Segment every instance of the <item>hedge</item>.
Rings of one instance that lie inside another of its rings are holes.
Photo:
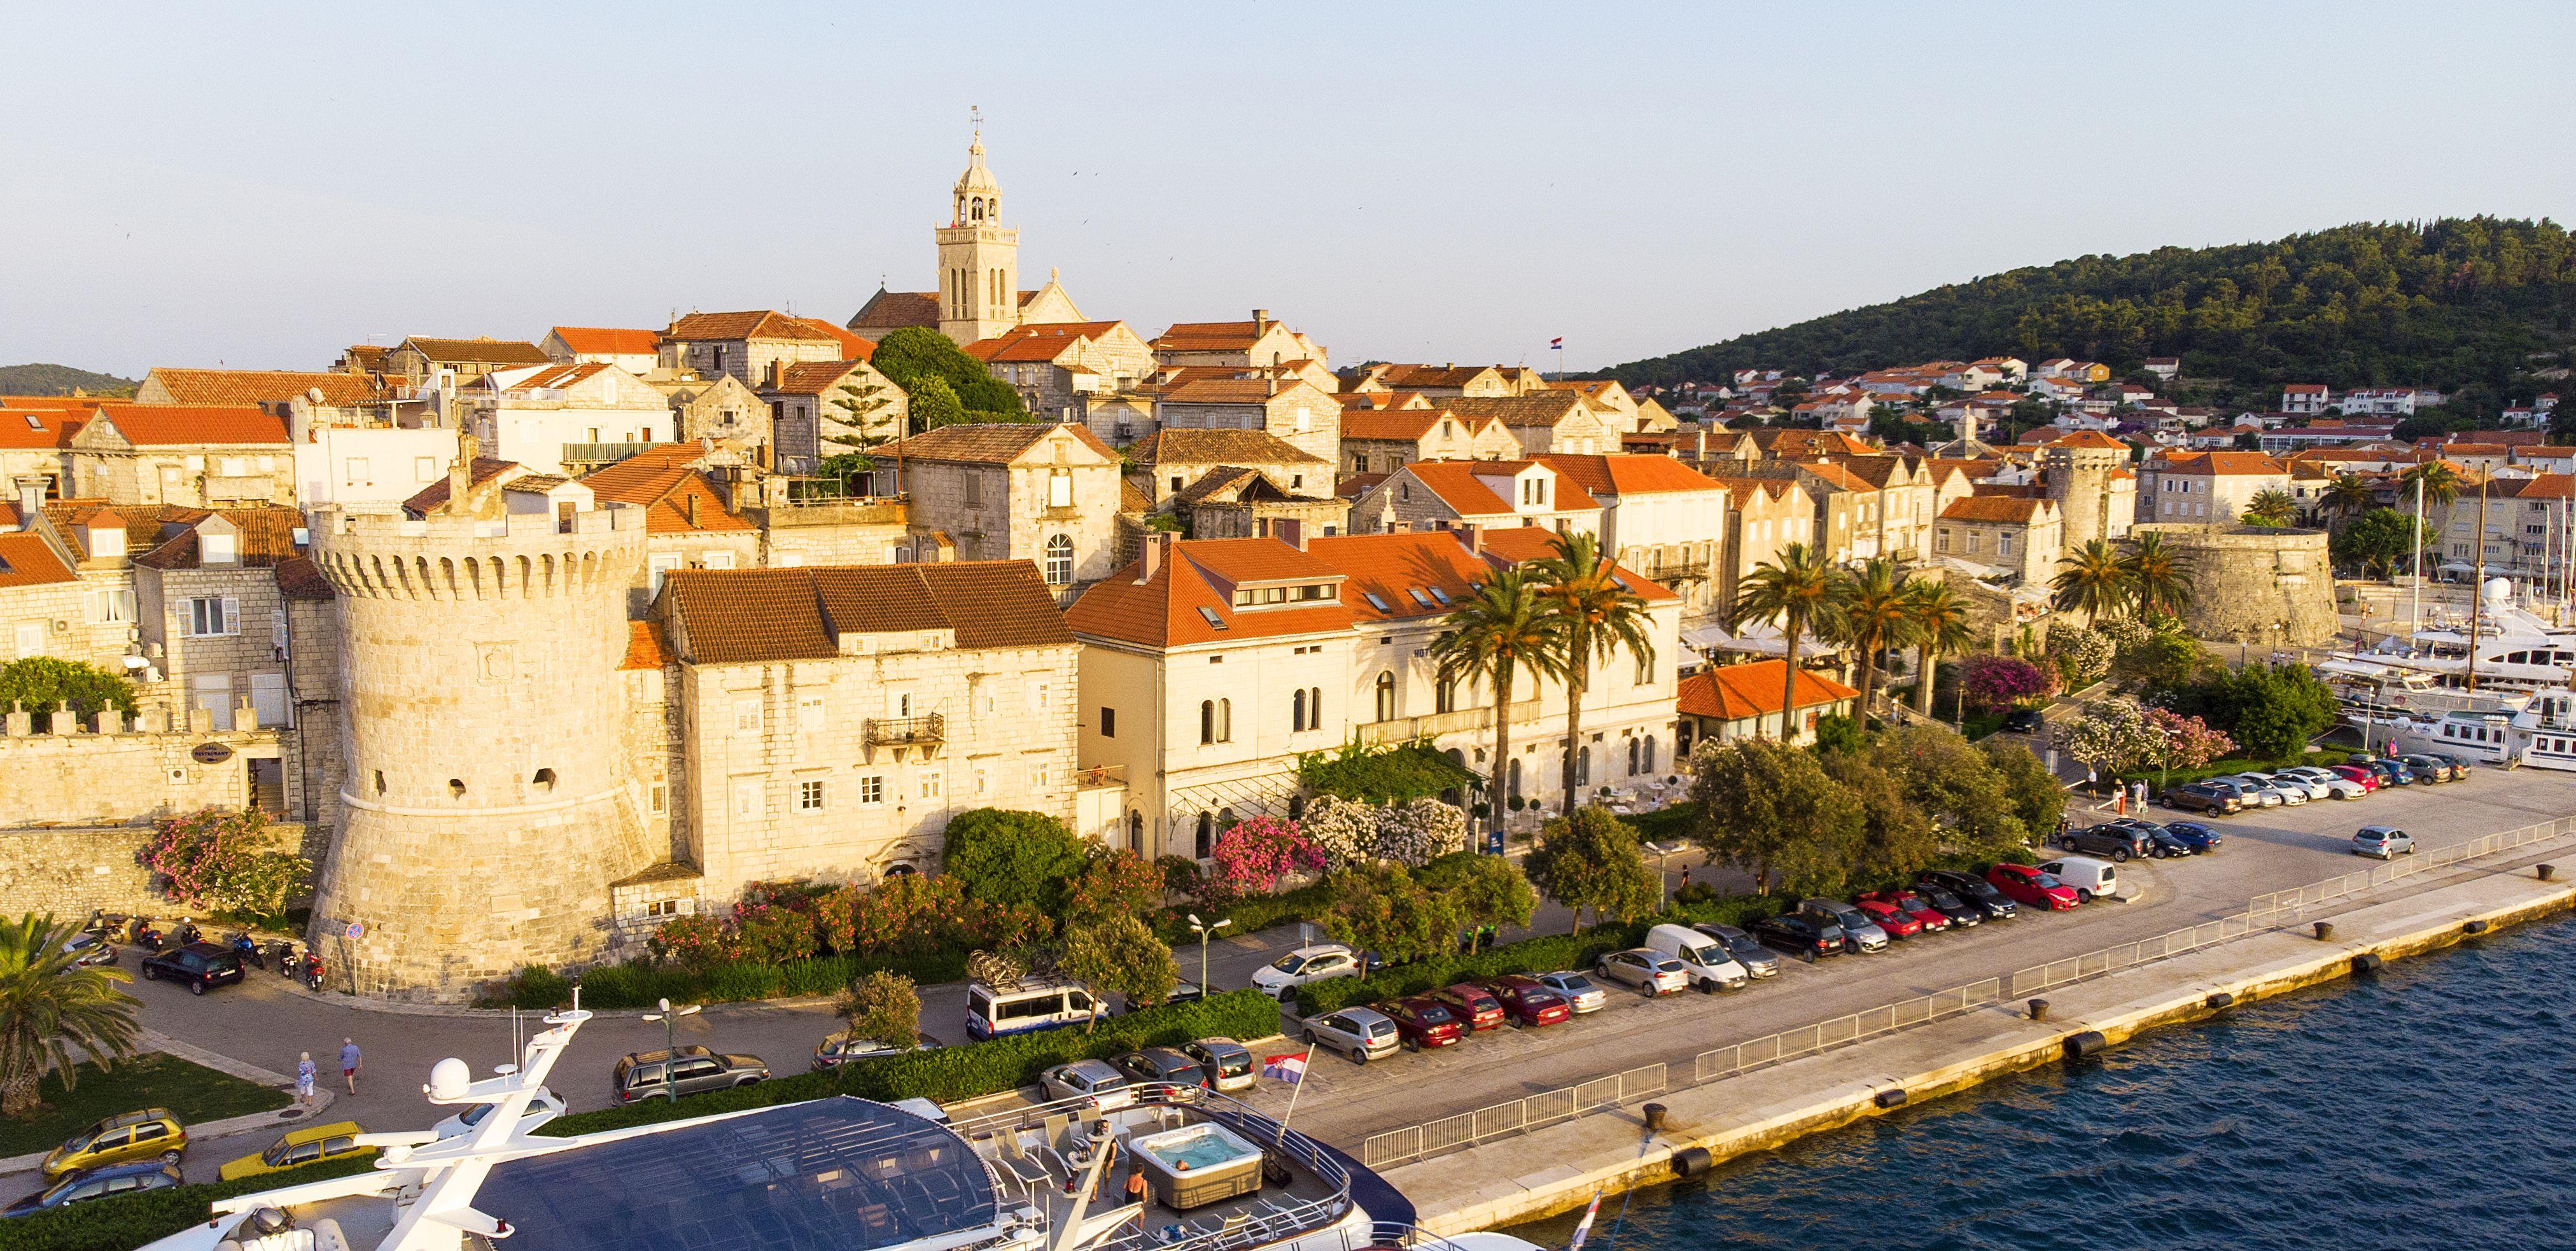
[[[1188,927],[1187,916],[1194,913],[1211,925],[1221,918],[1233,921],[1222,935],[1229,938],[1254,933],[1289,922],[1318,920],[1329,912],[1333,901],[1329,888],[1320,881],[1277,894],[1250,896],[1218,910],[1202,905],[1165,910],[1151,919],[1157,936],[1172,944],[1194,943],[1198,940]]]
[[[372,1152],[323,1161],[239,1181],[189,1185],[104,1198],[0,1222],[0,1251],[127,1251],[186,1229],[210,1218],[212,1201],[270,1189],[354,1174],[373,1169]]]
[[[746,961],[727,962],[697,971],[674,965],[623,964],[591,968],[580,975],[583,1008],[602,1010],[652,1008],[664,997],[675,1003],[719,1003],[834,994],[868,972],[883,970],[901,973],[924,985],[961,981],[966,978],[966,952],[953,950],[914,955],[815,957],[772,965]],[[499,1004],[535,1011],[569,1004],[571,981],[557,973],[532,966],[513,980]]]

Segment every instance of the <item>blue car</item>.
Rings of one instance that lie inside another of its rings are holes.
[[[2207,854],[2215,851],[2223,841],[2223,835],[2218,829],[2198,822],[2177,821],[2165,823],[2163,827],[2165,834],[2191,848],[2195,854]]]
[[[64,1177],[42,1191],[27,1196],[0,1209],[0,1218],[17,1217],[110,1195],[178,1187],[183,1183],[180,1168],[156,1158],[78,1171]]]
[[[2356,759],[2348,762],[2370,770],[2379,775],[2384,785],[2404,787],[2413,785],[2416,780],[2412,772],[2402,762],[2385,758],[2364,760]]]
[[[2173,826],[2132,817],[2118,819],[2110,823],[2148,839],[2148,855],[2154,858],[2179,858],[2198,854],[2209,849],[2196,840],[2188,839],[2173,832]]]

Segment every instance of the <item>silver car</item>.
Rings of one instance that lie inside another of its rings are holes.
[[[1129,1078],[1107,1062],[1095,1059],[1085,1059],[1053,1067],[1042,1073],[1041,1087],[1048,1100],[1087,1099],[1097,1109],[1107,1111],[1128,1107],[1134,1103],[1134,1092]]]
[[[2303,804],[2311,798],[2305,785],[2292,780],[2257,772],[2244,773],[2231,778],[2262,795],[2265,806]]]
[[[2401,854],[2412,854],[2415,849],[2414,840],[2405,831],[2389,827],[2371,826],[2361,828],[2353,838],[2353,850],[2355,854],[2390,860]]]
[[[1650,996],[1677,993],[1689,985],[1689,973],[1680,961],[1663,953],[1641,948],[1612,953],[1601,959],[1597,969],[1605,978],[1639,988]]]
[[[1369,1008],[1352,1007],[1306,1020],[1302,1036],[1307,1045],[1341,1051],[1356,1064],[1365,1065],[1369,1060],[1394,1054],[1402,1044],[1394,1020]]]
[[[1813,918],[1839,925],[1845,934],[1845,950],[1863,953],[1874,953],[1886,950],[1890,944],[1890,934],[1869,919],[1868,915],[1852,905],[1829,899],[1811,898],[1800,901],[1797,909]]]
[[[1748,932],[1738,927],[1723,924],[1703,923],[1692,926],[1696,931],[1718,941],[1738,964],[1742,965],[1753,979],[1776,977],[1782,968],[1779,957]]]
[[[1568,970],[1540,974],[1537,979],[1541,984],[1566,999],[1575,1014],[1585,1014],[1597,1011],[1606,1006],[1606,993],[1582,973]]]

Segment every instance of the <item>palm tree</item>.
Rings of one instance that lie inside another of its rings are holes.
[[[2295,502],[2288,493],[2277,488],[2268,488],[2259,492],[2249,500],[2243,514],[2245,518],[2276,526],[2286,526],[2296,519],[2297,509]]]
[[[2109,540],[2093,539],[2061,559],[2059,571],[2052,580],[2053,602],[2058,611],[2082,611],[2090,620],[2119,614],[2129,603],[2133,589],[2118,549]]]
[[[1842,608],[1833,624],[1834,639],[1858,652],[1860,672],[1858,708],[1863,725],[1867,723],[1877,676],[1876,655],[1886,648],[1903,646],[1911,641],[1911,585],[1906,574],[1892,557],[1871,558],[1852,576]]]
[[[1431,644],[1430,652],[1439,665],[1439,680],[1445,684],[1464,679],[1483,679],[1494,693],[1494,740],[1493,775],[1489,797],[1491,830],[1502,831],[1505,818],[1511,695],[1520,673],[1539,681],[1565,676],[1565,621],[1553,613],[1521,571],[1507,567],[1498,569],[1486,583],[1445,617],[1446,630]]]
[[[57,924],[52,916],[29,913],[16,922],[0,921],[0,1115],[25,1116],[39,1105],[39,1081],[49,1072],[58,1072],[67,1091],[76,1084],[79,1061],[85,1057],[104,1067],[135,1054],[139,1028],[133,1014],[141,1002],[115,986],[132,980],[120,968],[78,968],[66,945],[78,932],[71,924]]]
[[[1655,658],[1645,601],[1617,578],[1617,564],[1601,554],[1596,536],[1580,533],[1555,537],[1555,554],[1537,563],[1537,574],[1545,580],[1539,592],[1553,614],[1564,622],[1566,671],[1568,744],[1562,764],[1564,788],[1561,814],[1570,816],[1576,804],[1575,754],[1582,750],[1581,705],[1593,665],[1610,663],[1623,650],[1650,667]]]
[[[1975,641],[1967,604],[1959,598],[1947,582],[1936,577],[1912,581],[1908,586],[1909,634],[1918,649],[1920,673],[1916,696],[1916,711],[1931,716],[1935,666],[1941,656],[1963,652]]]
[[[1822,549],[1802,543],[1786,544],[1776,562],[1763,562],[1743,578],[1735,603],[1729,609],[1729,630],[1738,630],[1745,622],[1778,619],[1783,628],[1785,669],[1781,740],[1791,739],[1795,696],[1794,685],[1799,637],[1811,627],[1827,628],[1835,621],[1849,585],[1848,574],[1831,563]]]
[[[2190,560],[2169,548],[2162,533],[2149,531],[2136,536],[2119,564],[2143,617],[2175,612],[2191,603]]]
[[[2427,503],[2447,506],[2454,501],[2462,481],[2456,467],[2448,461],[2437,458],[2409,468],[2400,477],[2401,484],[2411,489],[2415,497],[2415,513],[2418,526],[2411,568],[2414,584],[2415,603],[2410,609],[2410,628],[2420,620],[2422,537]],[[2479,550],[2483,551],[2483,522],[2481,520]]]
[[[2324,511],[2338,518],[2355,516],[2367,511],[2375,502],[2374,493],[2367,480],[2357,474],[2346,472],[2338,475],[2322,493],[2319,502]]]

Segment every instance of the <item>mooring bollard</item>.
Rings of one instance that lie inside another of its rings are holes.
[[[2048,1001],[2042,998],[2034,998],[2028,1001],[2028,1011],[2029,1019],[2035,1022],[2045,1021],[2049,1006]]]
[[[2333,937],[2334,929],[2333,923],[2328,921],[2318,921],[2313,923],[2314,936],[2319,940],[2329,940]]]
[[[2552,881],[2554,877],[2554,864],[2543,863],[2536,866],[2537,880],[2544,882]]]
[[[1649,1132],[1660,1132],[1664,1129],[1668,1112],[1667,1106],[1659,1103],[1647,1103],[1642,1108],[1645,1125]]]

